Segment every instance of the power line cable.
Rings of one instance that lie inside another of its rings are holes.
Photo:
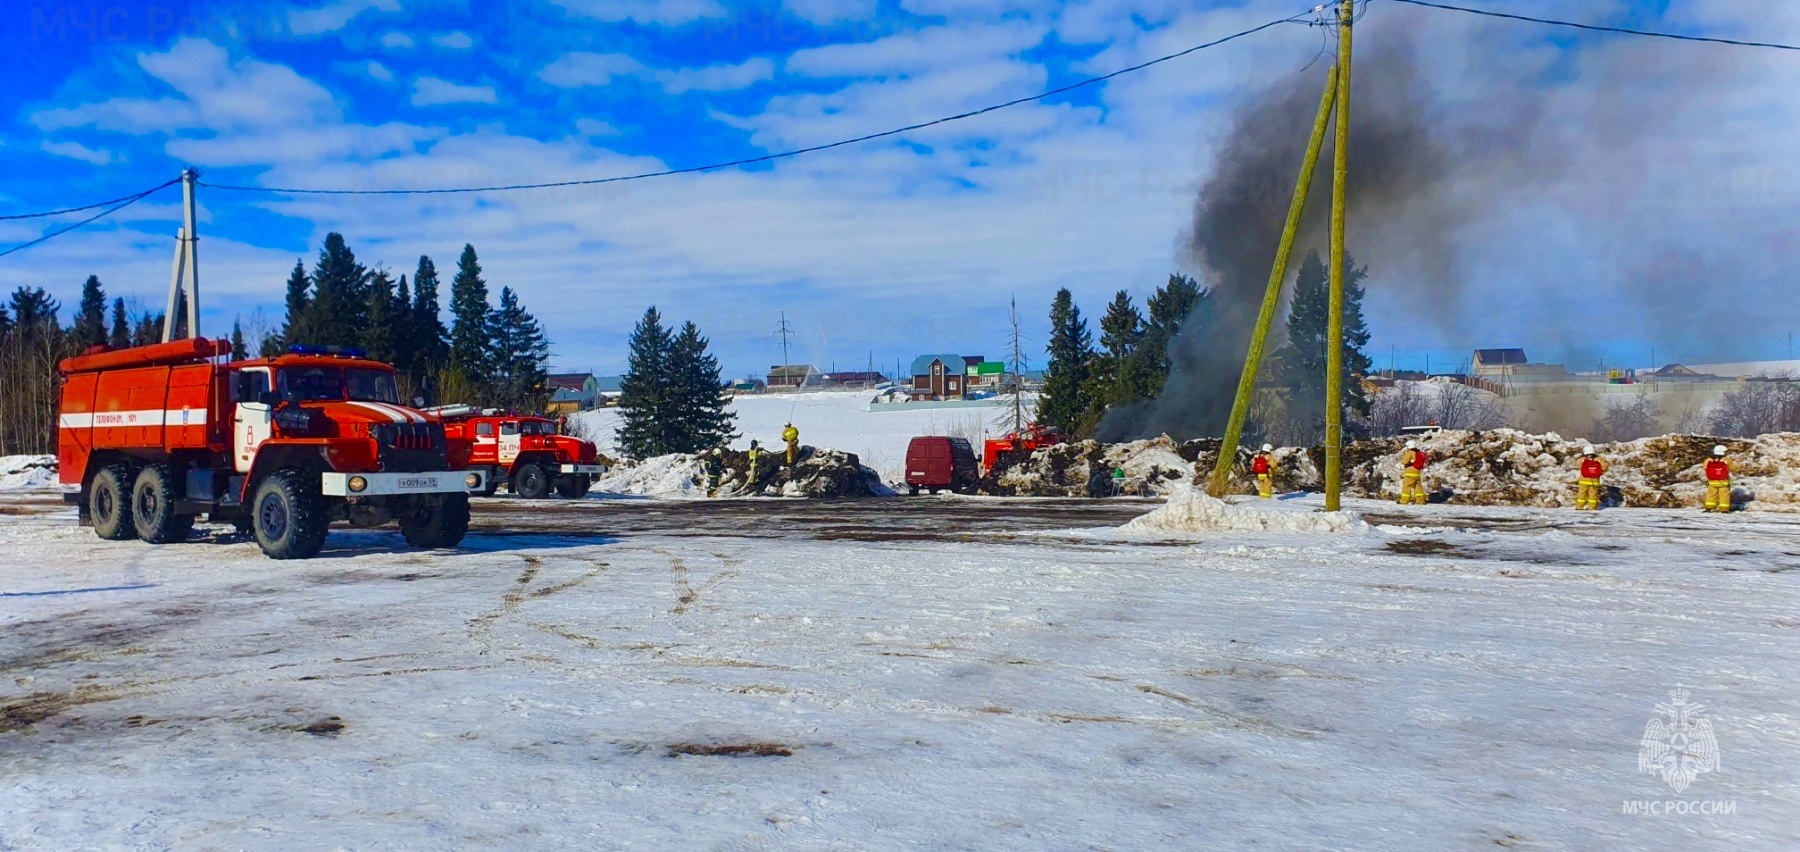
[[[179,178],[134,195],[126,197],[119,203],[98,213],[60,229],[46,234],[34,240],[19,244],[0,252],[1,257],[29,248],[75,230],[120,210],[162,189],[179,182]]]
[[[1473,8],[1420,0],[1392,0],[1399,3],[1442,10],[1462,12],[1482,16],[1593,31],[1735,46],[1800,51],[1800,45],[1740,40],[1717,37],[1697,36],[1631,28],[1588,24]]]
[[[80,206],[33,213],[0,215],[0,221],[7,221],[49,217],[78,212],[104,207],[126,201],[134,201],[180,181],[177,178],[146,191],[108,200]]]
[[[230,191],[323,195],[418,195],[493,192],[597,185],[705,172],[769,162],[895,136],[980,116],[1019,105],[1042,100],[1139,71],[1284,24],[1302,21],[1311,11],[1275,20],[1173,53],[1108,73],[1035,94],[945,117],[828,143],[754,157],[706,165],[602,178],[526,184],[422,189],[323,189],[237,185],[200,182],[201,186]]]

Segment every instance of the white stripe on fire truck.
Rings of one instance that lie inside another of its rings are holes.
[[[420,415],[416,414],[404,407],[398,405],[385,403],[371,403],[405,418],[406,422],[413,423],[420,423],[424,422],[424,418]]]
[[[158,425],[177,427],[203,425],[208,422],[208,411],[202,408],[109,411],[61,414],[59,418],[59,428],[93,428],[144,427]]]
[[[387,419],[392,422],[399,423],[407,422],[404,418],[373,403],[351,401],[347,404]]]

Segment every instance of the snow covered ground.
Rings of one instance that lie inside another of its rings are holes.
[[[923,435],[956,435],[979,441],[982,435],[998,436],[1009,430],[995,424],[1010,408],[945,409],[892,412],[871,412],[866,409],[874,391],[827,392],[734,397],[731,408],[737,415],[736,427],[742,436],[732,446],[745,450],[752,438],[766,447],[780,447],[780,434],[785,424],[792,421],[800,431],[802,444],[839,450],[859,455],[861,463],[881,473],[885,482],[899,482],[903,477],[904,453],[910,438]],[[619,422],[618,409],[604,409],[576,415],[603,451],[616,455],[615,433]],[[1034,399],[1028,402],[1028,419],[1036,404]]]
[[[1800,547],[1800,519],[1651,510],[1574,512],[1350,502],[1367,524],[1261,523],[1291,533],[1096,529],[995,534],[973,546],[949,523],[851,529],[831,502],[770,504],[820,521],[802,529],[669,501],[481,502],[477,531],[458,552],[407,552],[395,533],[334,531],[323,559],[275,564],[235,537],[162,547],[97,541],[49,491],[0,495],[0,848],[153,847],[838,847],[1686,848],[1791,849],[1800,843]],[[1717,733],[1719,764],[1680,792],[1638,766],[1645,727],[1681,686]],[[1021,518],[1070,501],[918,500],[894,506],[1016,508]],[[1704,803],[1709,813],[1625,814],[1642,801]],[[508,512],[549,525],[509,535]],[[1296,499],[1253,511],[1306,512],[1313,502]],[[684,511],[664,527],[623,521]]]

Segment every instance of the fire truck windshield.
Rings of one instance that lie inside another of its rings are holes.
[[[298,395],[298,399],[313,401],[331,401],[348,399],[358,401],[398,403],[398,395],[393,373],[386,371],[362,368],[343,369],[324,365],[312,366],[285,367],[278,372],[277,391],[283,399]]]
[[[550,435],[555,433],[553,425],[542,421],[525,420],[520,422],[520,430],[523,435]]]

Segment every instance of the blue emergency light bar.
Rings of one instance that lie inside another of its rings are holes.
[[[290,354],[332,356],[363,359],[367,357],[366,351],[358,348],[348,347],[295,344],[290,347]]]

